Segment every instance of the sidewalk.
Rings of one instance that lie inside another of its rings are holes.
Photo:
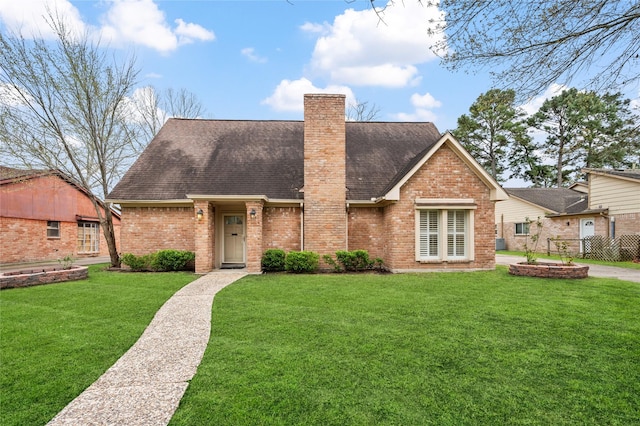
[[[212,303],[216,292],[248,274],[244,270],[213,272],[201,277],[181,289],[162,306],[140,338],[115,364],[49,422],[50,426],[69,425],[166,425],[170,420],[199,365],[209,340]]]
[[[640,283],[640,270],[610,266],[597,265],[584,263],[583,265],[589,265],[589,276],[607,278],[618,278],[622,280],[631,281]],[[503,255],[498,253],[496,255],[496,264],[503,265],[508,265],[512,263],[517,263],[525,261],[524,256]],[[548,259],[545,259],[544,262],[551,262],[560,263],[560,261]],[[575,263],[580,264],[580,259],[576,259]]]

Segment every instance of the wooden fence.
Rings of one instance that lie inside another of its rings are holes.
[[[579,258],[585,258],[609,261],[630,261],[636,259],[640,259],[640,235],[622,235],[614,239],[601,236],[593,236],[582,239],[565,239],[547,238],[547,254],[560,254],[559,251],[564,251],[574,257]]]

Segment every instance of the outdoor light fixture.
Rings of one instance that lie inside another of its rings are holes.
[[[202,209],[199,209],[196,214],[197,219],[200,220],[203,218],[203,214],[204,214]]]
[[[252,219],[255,219],[256,217],[256,210],[252,208],[250,212],[250,215]]]

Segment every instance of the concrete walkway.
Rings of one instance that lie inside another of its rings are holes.
[[[627,281],[640,282],[640,270],[610,266],[597,265],[585,263],[582,265],[589,265],[588,275],[593,277],[616,278]],[[522,256],[504,255],[496,254],[496,264],[505,265],[522,262],[526,259]],[[543,259],[544,262],[554,262],[559,263],[559,261],[547,259]],[[580,259],[576,259],[574,263],[581,264]]]
[[[165,425],[169,422],[200,363],[210,337],[212,303],[216,293],[226,286],[248,274],[244,271],[219,271],[203,276],[181,289],[163,305],[138,341],[108,370],[48,423],[53,426],[64,425]]]

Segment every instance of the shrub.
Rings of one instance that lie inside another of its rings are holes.
[[[280,249],[269,249],[265,251],[261,260],[261,266],[263,271],[268,272],[280,272],[285,270],[285,251]]]
[[[333,267],[335,272],[344,272],[343,268],[339,263],[334,260],[332,256],[328,254],[323,255],[323,257],[325,263]]]
[[[194,268],[195,254],[189,251],[167,249],[158,251],[154,256],[151,262],[151,269],[158,271],[180,271],[192,269]]]
[[[168,250],[161,250],[155,253],[151,253],[139,256],[129,253],[123,254],[121,258],[122,263],[130,267],[132,271],[170,271],[195,270],[195,254],[189,251],[173,250]]]
[[[151,265],[153,261],[154,254],[148,254],[140,256],[135,255],[130,253],[126,253],[121,256],[121,262],[126,265],[130,267],[132,271],[138,271],[151,270]]]
[[[337,261],[341,263],[346,271],[360,271],[364,270],[369,269],[373,266],[373,262],[369,258],[368,252],[365,250],[356,250],[352,251],[337,251],[336,254]]]
[[[308,251],[290,251],[285,258],[285,269],[287,272],[298,273],[309,273],[317,271],[319,264],[319,255],[316,253]]]
[[[336,261],[329,255],[325,255],[323,258],[326,263],[334,267],[335,272],[344,272],[342,271],[356,272],[374,268],[374,263],[378,262],[382,266],[382,260],[377,258],[375,262],[369,259],[368,251],[364,250],[356,250],[352,251],[336,251]]]

